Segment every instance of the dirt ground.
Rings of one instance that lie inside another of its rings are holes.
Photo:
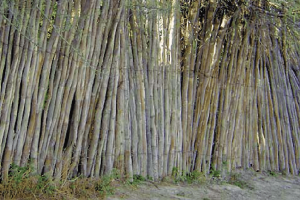
[[[163,182],[159,183],[145,182],[138,184],[134,186],[130,185],[125,185],[116,187],[115,194],[106,198],[109,200],[116,200],[118,199],[131,200],[189,200],[193,199],[206,200],[282,200],[300,200],[300,177],[285,176],[276,174],[264,173],[259,173],[251,171],[237,173],[238,180],[232,180],[231,183],[228,183],[229,178],[225,179],[209,179],[200,184],[189,184],[181,183],[175,184],[171,182]]]

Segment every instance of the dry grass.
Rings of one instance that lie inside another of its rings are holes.
[[[6,183],[0,184],[0,199],[95,199],[93,198],[102,199],[107,193],[111,193],[112,191],[110,184],[103,183],[103,181],[98,179],[84,178],[80,178],[74,181],[70,180],[66,181],[63,185],[61,182],[54,182],[48,181],[43,183],[39,182],[39,178],[35,177],[31,177],[21,180],[23,181],[17,184],[14,180],[10,180]]]
[[[102,199],[108,194],[113,193],[113,188],[115,188],[111,185],[117,182],[115,173],[110,176],[105,176],[100,179],[92,178],[83,178],[79,177],[69,180],[54,181],[46,175],[33,175],[30,167],[24,167],[12,166],[9,177],[8,181],[0,183],[0,199],[66,199]]]

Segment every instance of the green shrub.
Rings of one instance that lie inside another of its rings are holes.
[[[215,178],[220,178],[221,176],[221,171],[219,170],[215,170],[215,169],[213,166],[210,171],[211,176]]]

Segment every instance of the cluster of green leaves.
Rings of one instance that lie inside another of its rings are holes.
[[[120,174],[118,170],[114,169],[113,169],[111,173],[111,174],[103,176],[99,182],[95,184],[95,190],[97,191],[102,195],[112,195],[114,192],[114,187],[110,184],[115,180],[116,180],[120,178]]]
[[[213,167],[211,167],[210,174],[213,178],[220,178],[221,176],[221,171],[219,170],[217,170]]]
[[[70,180],[66,180],[54,181],[52,177],[48,174],[40,175],[34,173],[35,171],[32,165],[30,164],[22,167],[14,164],[12,164],[10,168],[8,180],[9,181],[0,183],[0,199],[5,198],[3,199],[26,198],[32,197],[47,198],[64,198],[64,195],[76,197],[80,198],[84,198],[95,197],[95,193],[97,197],[103,197],[114,193],[114,188],[112,185],[113,182],[120,179],[120,175],[119,170],[113,169],[110,175],[106,175],[99,179],[87,178],[81,177],[76,177]]]
[[[14,184],[17,185],[21,183],[23,179],[25,179],[29,178],[30,174],[33,170],[33,167],[31,165],[27,165],[23,167],[21,167],[13,163],[10,168],[9,177],[10,178],[12,179]]]
[[[133,174],[133,181],[128,183],[130,183],[130,185],[134,185],[135,186],[142,183],[143,182],[147,180],[147,178],[140,175],[135,174],[134,176]]]
[[[34,174],[34,169],[31,164],[22,167],[15,164],[12,164],[10,168],[8,179],[8,181],[6,182],[1,183],[0,188],[0,198],[2,197],[13,198],[22,195],[38,194],[42,194],[51,195],[55,192],[56,188],[56,187],[51,177],[46,174],[44,175],[38,175]]]
[[[254,189],[253,186],[252,186],[246,181],[242,179],[240,174],[235,173],[231,173],[229,177],[228,183],[232,185],[234,185],[240,187],[242,189],[247,189],[245,188],[253,190]]]
[[[53,182],[51,177],[47,174],[41,175],[35,175],[33,174],[34,170],[33,165],[29,164],[23,167],[17,165],[13,163],[11,166],[10,172],[9,173],[9,177],[12,181],[13,187],[17,187],[28,179],[32,178],[36,178],[37,179],[36,186],[34,189],[35,190],[34,192],[42,193],[51,194],[55,191],[56,188]],[[28,190],[32,190],[33,189],[27,188]]]
[[[279,175],[274,171],[269,170],[268,173],[270,176],[277,177]]]
[[[176,167],[175,166],[172,170],[172,177],[175,183],[184,182],[189,184],[198,183],[196,184],[204,183],[206,180],[206,178],[204,174],[203,173],[196,170],[191,172],[185,172],[181,171]]]

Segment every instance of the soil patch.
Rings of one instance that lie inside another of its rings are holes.
[[[300,177],[285,176],[273,173],[273,172],[258,173],[250,171],[246,171],[231,175],[226,178],[210,178],[202,184],[189,184],[181,183],[175,184],[170,181],[158,183],[144,182],[134,186],[130,185],[126,185],[118,186],[115,191],[115,194],[106,198],[109,200],[115,200],[119,199],[130,200],[188,200],[192,199],[207,200],[246,200],[250,199],[263,200],[267,199],[274,200],[295,200],[300,199]]]

